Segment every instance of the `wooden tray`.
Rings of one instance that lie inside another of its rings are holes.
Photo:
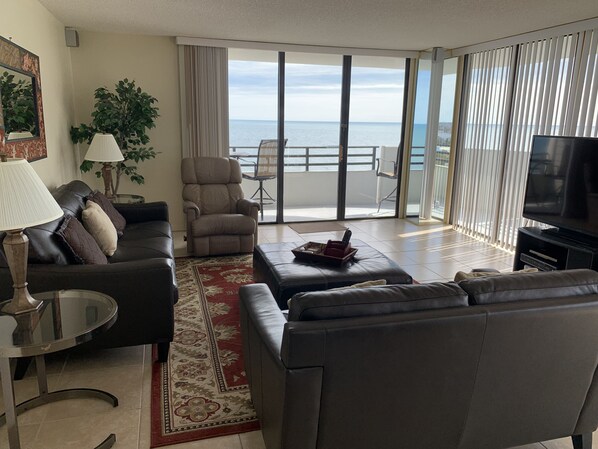
[[[292,250],[293,253],[297,259],[310,262],[319,262],[331,265],[342,266],[354,257],[358,249],[354,248],[346,255],[343,257],[335,257],[323,254],[326,245],[325,243],[309,242]]]

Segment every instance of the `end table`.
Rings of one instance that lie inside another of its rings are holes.
[[[117,204],[134,204],[145,203],[145,197],[140,195],[132,194],[116,194],[116,196],[111,199],[112,203]]]
[[[35,407],[64,399],[83,398],[92,398],[105,400],[114,406],[118,406],[118,399],[109,393],[100,390],[83,388],[48,392],[44,355],[73,347],[88,341],[111,327],[117,319],[117,304],[111,297],[98,292],[83,290],[62,290],[32,295],[37,299],[43,301],[41,307],[35,311],[14,316],[0,313],[0,373],[6,413],[0,416],[0,425],[8,424],[9,449],[21,449],[17,421],[17,416]],[[23,357],[35,357],[39,395],[16,406],[11,366],[11,360]],[[111,433],[96,449],[109,449],[116,441],[116,436]]]

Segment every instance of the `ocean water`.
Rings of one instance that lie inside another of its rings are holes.
[[[285,136],[288,140],[287,147],[298,147],[315,146],[338,147],[340,130],[338,122],[285,121]],[[401,123],[352,122],[349,126],[349,146],[365,146],[369,147],[376,146],[398,146],[400,138]],[[229,133],[230,147],[243,146],[257,148],[261,139],[272,139],[277,137],[277,121],[257,120],[230,120],[229,125],[230,129]],[[414,129],[413,145],[423,147],[425,143],[426,124],[415,124]]]
[[[338,150],[340,129],[339,122],[285,121],[285,135],[288,140],[285,152],[286,156],[285,161],[287,171],[306,171],[306,148],[309,148],[310,160],[309,170],[314,171],[338,170]],[[374,169],[373,161],[380,156],[380,148],[384,146],[397,147],[400,141],[401,123],[352,122],[349,126],[349,146],[348,153],[349,171]],[[231,155],[238,154],[256,157],[259,144],[262,139],[274,139],[277,135],[277,121],[259,120],[229,120],[229,144],[231,148]],[[423,163],[423,149],[425,144],[426,124],[415,124],[413,136],[413,148],[411,161],[412,169],[420,170]],[[250,169],[246,163],[244,169]]]

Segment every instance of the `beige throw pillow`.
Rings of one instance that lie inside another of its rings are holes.
[[[87,230],[93,237],[102,251],[107,256],[112,256],[116,250],[118,238],[116,229],[109,217],[100,207],[100,206],[92,201],[88,200],[85,208],[82,213],[83,224]]]

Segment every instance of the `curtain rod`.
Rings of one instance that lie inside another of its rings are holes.
[[[317,53],[347,55],[380,56],[410,58],[419,58],[421,52],[409,50],[397,50],[344,47],[338,47],[281,43],[215,39],[187,37],[176,37],[176,45],[203,46],[229,48],[238,48],[258,50],[266,50],[292,52]]]

